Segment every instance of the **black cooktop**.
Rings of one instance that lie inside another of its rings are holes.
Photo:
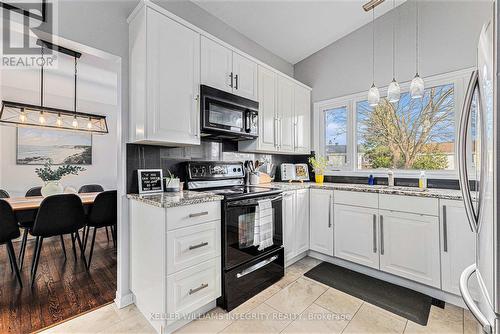
[[[246,197],[263,196],[281,193],[282,192],[279,188],[274,188],[254,186],[232,186],[234,187],[229,187],[205,189],[198,189],[201,191],[206,191],[217,194],[222,195],[226,198],[239,198]]]

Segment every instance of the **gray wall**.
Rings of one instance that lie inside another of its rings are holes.
[[[487,22],[492,12],[492,2],[484,0],[463,0],[443,1],[433,0],[425,1],[419,0],[420,24],[420,75],[424,77],[475,66],[477,41],[483,23]],[[372,35],[371,24],[368,24],[296,64],[294,68],[295,78],[313,88],[312,97],[313,102],[369,90],[372,82]],[[390,12],[378,18],[375,22],[376,65],[375,76],[376,85],[380,87],[387,86],[392,79],[392,19],[396,17],[396,79],[401,82],[410,81],[415,74],[415,0],[410,0],[397,8],[395,12]]]

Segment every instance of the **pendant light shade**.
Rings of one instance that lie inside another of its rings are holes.
[[[380,94],[378,88],[373,84],[368,93],[368,102],[371,107],[374,107],[378,105],[380,100]]]
[[[425,85],[423,80],[417,73],[411,82],[410,87],[410,94],[412,99],[422,98],[424,94]]]
[[[419,12],[418,1],[415,1],[416,5],[416,40],[415,38],[416,44],[416,51],[415,55],[416,63],[416,74],[411,83],[410,88],[410,95],[412,99],[422,98],[424,95],[424,91],[425,87],[423,79],[418,75],[419,67]]]
[[[375,10],[373,6],[372,13],[372,76],[373,82],[371,87],[368,92],[368,99],[367,97],[368,102],[371,107],[376,107],[379,103],[380,99],[380,95],[379,91],[374,82],[375,70],[375,38],[374,21],[375,15],[374,10]]]
[[[387,96],[388,101],[391,103],[395,103],[399,101],[400,97],[400,87],[398,83],[394,78],[393,80],[388,87]]]

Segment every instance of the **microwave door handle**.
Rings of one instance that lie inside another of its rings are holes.
[[[463,199],[464,205],[470,228],[471,228],[472,232],[477,232],[476,214],[475,215],[471,196],[467,170],[467,140],[466,140],[468,124],[469,122],[474,92],[474,91],[478,84],[478,72],[476,69],[472,74],[466,94],[459,123],[458,152],[459,181]]]
[[[250,127],[251,121],[251,111],[247,109],[245,112],[245,132],[250,133],[251,129],[251,125]]]

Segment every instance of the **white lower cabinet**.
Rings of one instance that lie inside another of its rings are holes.
[[[312,250],[326,255],[333,256],[333,241],[334,237],[333,230],[333,197],[334,193],[333,190],[314,189],[310,189],[310,236],[309,240],[310,244],[310,249]]]
[[[283,193],[283,197],[282,208],[283,209],[282,220],[284,234],[283,236],[284,246],[285,262],[289,261],[290,259],[294,257],[295,249],[295,241],[296,217],[295,213],[296,191],[290,191]]]
[[[459,282],[460,276],[464,269],[475,262],[475,235],[471,230],[469,226],[463,202],[455,200],[440,200],[440,209],[441,233],[442,237],[441,246],[441,261],[442,283],[442,289],[453,294],[460,295],[459,286]],[[476,280],[472,279],[469,282],[469,287],[473,296],[478,293],[478,287],[473,285]]]
[[[309,189],[301,189],[296,191],[288,191],[283,194],[283,223],[284,237],[285,263],[288,265],[292,263],[288,261],[309,250]]]
[[[380,270],[428,285],[438,288],[441,288],[440,277],[439,238],[439,220],[437,216],[430,216],[384,210],[380,210],[379,214],[380,234],[379,232],[380,256]]]
[[[373,268],[379,269],[378,234],[378,209],[366,208],[344,205],[334,204],[334,256],[340,258]]]

